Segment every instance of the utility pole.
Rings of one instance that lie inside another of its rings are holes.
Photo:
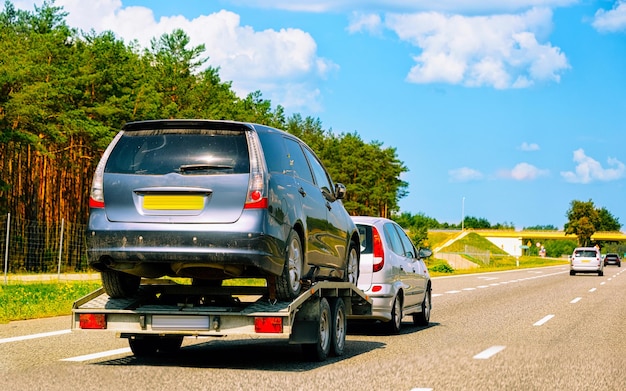
[[[462,225],[462,231],[464,231],[464,209],[465,197],[462,197],[462,223],[461,221]]]

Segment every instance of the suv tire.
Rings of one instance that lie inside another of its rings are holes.
[[[287,248],[285,252],[285,261],[282,275],[277,277],[276,284],[276,289],[277,299],[283,301],[290,301],[294,299],[300,294],[302,287],[302,281],[301,281],[304,262],[304,256],[300,238],[296,231],[291,230],[287,242]]]
[[[101,278],[104,290],[112,298],[125,298],[133,296],[137,291],[141,281],[141,277],[136,276],[112,270],[101,271]]]

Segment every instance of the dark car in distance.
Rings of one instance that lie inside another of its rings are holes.
[[[621,257],[616,253],[607,253],[604,258],[604,265],[616,265],[621,268]]]
[[[127,123],[108,146],[95,172],[90,197],[90,213],[88,227],[88,263],[101,273],[104,290],[112,297],[129,297],[138,289],[141,278],[157,278],[165,276],[191,278],[193,284],[219,286],[226,279],[239,277],[266,278],[269,290],[280,300],[291,300],[300,293],[304,281],[325,279],[355,282],[358,275],[360,250],[358,230],[342,204],[346,187],[334,183],[316,155],[304,142],[286,132],[263,125],[237,122],[189,119],[185,120],[153,120]]]

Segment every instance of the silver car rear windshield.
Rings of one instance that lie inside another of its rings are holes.
[[[597,256],[597,252],[592,250],[580,250],[582,251],[577,251],[575,252],[575,256],[580,257],[595,257]]]
[[[248,148],[244,130],[178,129],[156,129],[154,130],[126,131],[114,148],[109,157],[105,168],[105,173],[148,175],[163,175],[171,173],[177,173],[182,175],[249,174],[250,166]]]

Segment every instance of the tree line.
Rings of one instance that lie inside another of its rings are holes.
[[[84,224],[88,215],[88,198],[93,172],[103,151],[124,123],[138,120],[168,118],[224,119],[264,124],[285,130],[299,137],[317,153],[335,181],[344,183],[348,191],[344,203],[350,214],[390,216],[399,210],[398,203],[407,193],[408,184],[399,178],[408,169],[398,158],[395,148],[386,147],[378,141],[366,142],[356,133],[335,134],[329,129],[324,129],[319,119],[294,114],[287,116],[282,106],[273,106],[258,90],[241,99],[234,93],[230,82],[221,80],[217,68],[206,65],[211,53],[206,53],[204,45],[190,47],[190,39],[182,29],[152,39],[150,48],[140,48],[136,42],[126,43],[111,32],[80,32],[65,24],[66,12],[48,1],[31,12],[17,9],[8,0],[0,14],[0,176],[0,213],[12,213],[30,220],[49,222],[66,221]]]

